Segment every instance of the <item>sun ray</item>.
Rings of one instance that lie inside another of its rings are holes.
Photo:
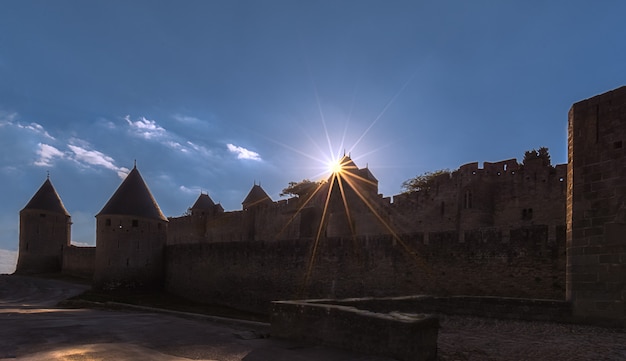
[[[286,223],[280,231],[276,234],[275,238],[278,238],[293,221],[298,215],[310,202],[325,184],[325,182],[320,182],[316,188],[308,197],[298,208],[296,212],[294,214]]]
[[[417,74],[416,70],[408,79],[387,103],[382,110],[378,115],[366,129],[353,145],[350,151],[352,151],[361,141],[365,136],[384,114],[387,110],[395,101],[399,96],[405,89],[414,78]]]
[[[332,186],[329,186],[328,190],[324,204],[322,215],[315,239],[313,245],[311,254],[304,280],[302,289],[300,293],[301,296],[304,296],[304,293],[308,287],[309,282],[315,261],[318,246],[322,231],[324,227],[329,202],[331,194]],[[335,178],[335,174],[332,174],[330,184],[333,184]]]
[[[409,255],[415,260],[417,265],[424,270],[430,275],[432,271],[431,270],[421,257],[404,242],[387,221],[383,219],[381,215],[377,211],[371,204],[367,198],[360,192],[355,182],[351,181],[350,177],[354,176],[353,174],[347,173],[346,181],[352,188],[357,195],[365,204],[372,213],[377,219],[387,230],[392,236],[395,241],[400,244]],[[361,177],[355,176],[356,179]]]

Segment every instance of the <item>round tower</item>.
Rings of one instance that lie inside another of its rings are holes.
[[[164,249],[166,241],[168,220],[162,213],[146,184],[135,166],[103,208],[96,216],[96,262],[94,276],[94,287],[102,289],[129,288],[153,289],[162,287],[164,272]]]
[[[63,248],[70,245],[71,225],[71,218],[54,187],[48,177],[36,193],[20,213],[19,256],[15,273],[24,274],[60,272],[62,265]]]

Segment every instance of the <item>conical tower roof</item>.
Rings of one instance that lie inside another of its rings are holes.
[[[193,210],[212,210],[215,205],[215,204],[208,194],[201,193],[200,195],[194,204],[191,208]]]
[[[164,216],[139,172],[135,166],[127,176],[122,183],[102,209],[97,215],[127,215],[167,221],[167,218]]]
[[[59,196],[48,177],[46,180],[24,208],[24,210],[30,209],[31,210],[41,210],[64,214],[67,216],[71,216],[65,208]]]
[[[254,184],[254,185],[242,203],[244,208],[255,205],[268,202],[273,202],[269,196],[263,189],[260,185]]]
[[[350,156],[344,154],[344,156],[337,162],[341,165],[341,169],[344,171],[350,171],[352,172],[358,169],[358,168],[354,162],[350,157]]]

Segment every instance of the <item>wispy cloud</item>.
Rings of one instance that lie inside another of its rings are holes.
[[[34,122],[28,124],[24,124],[17,121],[18,114],[14,112],[10,113],[2,111],[0,111],[0,126],[12,126],[21,129],[27,130],[43,136],[48,139],[55,140],[55,138],[49,134],[41,124]]]
[[[187,141],[186,144],[199,154],[203,156],[211,156],[213,153],[209,149],[204,146],[194,143],[190,141]]]
[[[13,112],[11,113],[3,111],[0,111],[0,126],[12,125],[17,117],[17,113]]]
[[[146,139],[152,139],[164,137],[168,134],[165,129],[157,124],[155,120],[150,120],[144,117],[140,117],[138,120],[134,121],[131,120],[129,114],[124,118],[135,134]]]
[[[19,123],[15,123],[16,127],[24,129],[29,130],[42,135],[46,137],[47,138],[54,140],[55,138],[50,135],[44,128],[43,126],[37,123],[33,122],[25,125],[18,122]]]
[[[65,154],[61,151],[53,146],[42,143],[37,144],[39,148],[36,152],[39,157],[34,163],[34,165],[44,167],[50,167],[54,158],[64,158]]]
[[[187,187],[183,185],[181,185],[180,187],[179,185],[179,190],[185,193],[192,194],[199,194],[199,193],[201,189],[200,187]]]
[[[87,149],[86,147],[78,145],[71,144],[67,146],[73,153],[72,158],[80,163],[96,166],[99,166],[116,172],[121,179],[125,178],[129,171],[128,168],[116,166],[113,158],[99,151],[91,149]]]
[[[171,148],[182,152],[185,153],[189,152],[190,151],[178,142],[170,140],[164,142],[165,145]]]
[[[198,123],[202,121],[198,118],[191,116],[186,116],[178,114],[177,114],[172,117],[177,121],[183,123]]]
[[[243,147],[237,146],[229,143],[228,145],[227,143],[227,149],[232,153],[237,154],[237,158],[240,159],[246,159],[250,160],[261,161],[261,156],[257,153],[253,151],[247,149]]]

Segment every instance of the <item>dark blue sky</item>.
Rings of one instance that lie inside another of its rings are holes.
[[[387,196],[399,193],[402,181],[426,171],[458,167],[464,163],[522,158],[525,150],[548,146],[554,163],[567,163],[566,144],[567,112],[572,103],[626,84],[625,2],[613,1],[376,1],[0,1],[0,179],[2,186],[0,213],[0,249],[17,250],[18,213],[45,179],[47,170],[74,221],[73,238],[78,243],[94,244],[94,217],[121,182],[120,175],[135,161],[166,216],[182,215],[203,190],[228,210],[238,209],[255,180],[275,199],[289,181],[323,178],[327,159],[348,151],[359,166],[368,165],[380,182],[380,192]]]

